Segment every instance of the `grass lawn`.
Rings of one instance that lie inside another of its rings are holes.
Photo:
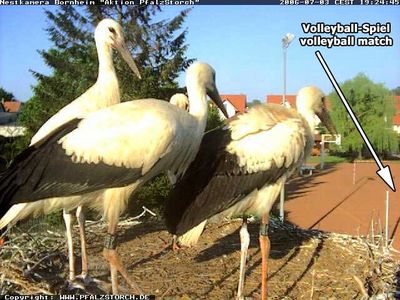
[[[347,162],[350,160],[346,159],[348,158],[335,156],[329,155],[325,155],[324,158],[324,163],[336,163]],[[320,163],[321,159],[321,157],[319,156],[311,156],[306,160],[306,164],[308,163],[312,163],[312,164],[316,163]]]
[[[336,163],[347,162],[351,162],[351,158],[342,157],[330,155],[325,155],[324,158],[324,163]],[[319,163],[321,159],[320,156],[311,156],[306,160],[306,164],[308,163],[312,164]],[[400,160],[382,160],[385,162],[392,164],[396,164],[400,163]],[[368,162],[374,162],[374,160],[372,159],[357,160],[359,159],[356,160],[357,163]]]

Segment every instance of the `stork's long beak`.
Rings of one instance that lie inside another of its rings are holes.
[[[228,114],[224,106],[221,98],[220,98],[218,90],[216,86],[214,84],[212,88],[207,90],[207,94],[217,106],[223,113],[226,118],[229,118]]]
[[[125,44],[123,44],[116,47],[119,52],[132,71],[136,74],[139,79],[142,79],[138,68],[131,55],[131,54]]]
[[[317,113],[317,115],[321,121],[328,130],[331,133],[329,134],[336,135],[337,133],[337,131],[335,126],[325,106],[323,106],[323,108],[321,112],[319,113]]]

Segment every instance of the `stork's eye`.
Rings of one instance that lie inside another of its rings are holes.
[[[114,28],[110,27],[108,28],[111,33],[115,34],[116,32]]]

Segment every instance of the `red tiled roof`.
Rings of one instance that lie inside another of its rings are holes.
[[[282,102],[282,95],[267,95],[266,98],[266,103],[271,104],[271,103],[276,104],[281,104]],[[286,99],[289,103],[292,108],[296,108],[296,95],[286,95]],[[331,108],[331,103],[329,99],[330,98],[325,97],[326,105],[327,109],[330,110]]]
[[[5,101],[2,103],[5,110],[5,112],[19,112],[21,106],[21,102],[17,101]]]
[[[221,94],[220,96],[223,102],[226,101],[228,101],[235,107],[236,111],[243,113],[245,110],[247,99],[246,95],[240,94]]]
[[[282,102],[282,95],[267,95],[266,99],[266,103],[271,104],[281,104]],[[286,99],[289,103],[291,106],[291,107],[295,108],[296,106],[296,95],[286,95]]]
[[[393,95],[394,100],[395,110],[396,111],[394,116],[393,117],[392,122],[393,120],[393,125],[399,126],[400,124],[400,96]]]
[[[396,114],[394,115],[393,120],[393,125],[395,125],[400,126],[400,96],[396,96],[396,95],[394,96],[395,104]]]
[[[395,101],[396,113],[394,117],[393,118],[393,125],[395,125],[400,126],[400,96],[394,96]],[[281,104],[282,100],[282,95],[267,95],[266,98],[266,103],[268,103]],[[290,104],[292,108],[295,108],[296,96],[297,95],[286,95],[286,99]],[[331,107],[331,103],[327,97],[326,100],[326,104],[329,110]]]
[[[393,125],[395,125],[400,126],[400,115],[398,112],[393,118]]]

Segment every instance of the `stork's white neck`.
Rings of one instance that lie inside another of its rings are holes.
[[[315,113],[310,109],[304,109],[298,108],[298,112],[305,118],[310,128],[312,133],[314,132],[316,126]]]
[[[101,101],[101,106],[107,106],[119,103],[120,101],[119,86],[113,62],[113,55],[111,46],[101,42],[96,42],[99,63],[99,67],[97,80],[95,86],[98,90],[100,96],[96,101],[100,103]]]
[[[200,123],[199,128],[200,130],[204,131],[206,125],[207,119],[208,106],[207,101],[207,95],[205,91],[205,88],[193,83],[187,83],[187,87],[189,103],[189,113],[197,119]]]
[[[115,70],[113,62],[113,55],[111,46],[103,42],[96,42],[99,64],[98,81],[101,80],[109,80],[110,77],[114,77],[116,78]]]

